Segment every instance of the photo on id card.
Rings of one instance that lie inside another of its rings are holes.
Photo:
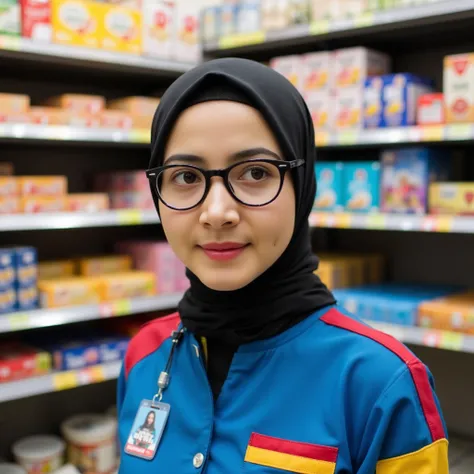
[[[154,403],[150,400],[144,400],[140,405],[136,416],[124,450],[128,454],[145,459],[150,460],[154,458],[169,415],[169,405],[164,403]]]

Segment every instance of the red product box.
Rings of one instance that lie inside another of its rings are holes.
[[[0,383],[41,375],[51,371],[51,357],[49,353],[43,352],[29,346],[13,342],[0,344]]]
[[[51,42],[52,35],[51,14],[51,5],[50,0],[20,0],[21,10],[21,14],[22,36],[46,43]]]
[[[444,93],[431,93],[422,95],[418,98],[417,115],[417,125],[439,125],[445,123],[445,108]]]

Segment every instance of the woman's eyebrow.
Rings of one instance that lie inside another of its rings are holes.
[[[264,147],[258,147],[242,150],[231,155],[230,160],[234,161],[251,158],[264,155],[278,160],[282,159],[278,154]]]
[[[172,164],[176,162],[181,163],[185,162],[186,163],[194,164],[199,165],[205,164],[205,160],[204,158],[197,155],[189,154],[175,154],[165,159],[163,165],[167,165]]]

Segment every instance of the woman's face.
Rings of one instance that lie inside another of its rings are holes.
[[[153,412],[152,412],[148,414],[147,420],[147,424],[149,425],[153,424],[155,416]]]
[[[164,230],[171,247],[183,263],[209,288],[219,291],[232,291],[246,286],[266,270],[277,260],[287,247],[293,234],[295,218],[295,195],[290,173],[287,173],[280,195],[274,202],[262,207],[250,207],[239,203],[229,194],[221,177],[212,177],[210,190],[204,202],[197,207],[187,211],[172,210],[160,202],[160,213]],[[227,101],[212,101],[195,105],[185,110],[176,122],[168,141],[164,157],[164,164],[193,164],[205,169],[222,169],[243,159],[235,159],[245,151],[246,159],[275,159],[274,153],[283,159],[280,148],[268,125],[256,110],[243,104]],[[239,250],[208,250],[211,245],[224,243]],[[192,155],[192,162],[176,155]],[[260,149],[257,153],[248,150]]]

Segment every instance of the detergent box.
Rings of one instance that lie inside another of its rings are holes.
[[[378,128],[383,127],[384,122],[383,119],[383,96],[384,84],[383,77],[375,77],[366,78],[364,90],[364,108],[363,112],[364,116],[364,128]]]
[[[125,356],[128,346],[129,342],[129,338],[125,337],[107,337],[96,341],[99,349],[99,357],[101,363],[108,363],[122,360]]]
[[[445,123],[445,111],[444,94],[440,93],[431,93],[422,95],[418,98],[417,115],[417,125],[437,125]]]
[[[449,156],[444,150],[437,150],[421,147],[383,151],[381,157],[381,212],[388,212],[410,214],[423,214],[427,211],[428,203],[428,193],[429,185],[433,182],[446,181],[450,175]]]
[[[419,77],[412,74],[404,73],[388,75],[383,76],[384,85],[383,88],[383,126],[390,127],[410,126],[416,124],[416,115],[418,102],[418,98],[423,95],[432,92],[433,88],[433,84],[431,80]]]
[[[344,165],[340,162],[320,162],[315,165],[315,167],[317,186],[317,193],[313,208],[314,210],[327,211],[335,211],[342,210],[344,204],[343,193],[343,177]]]
[[[344,164],[343,181],[345,209],[349,211],[354,212],[364,212],[377,211],[379,207],[380,168],[379,162],[352,162]]]

